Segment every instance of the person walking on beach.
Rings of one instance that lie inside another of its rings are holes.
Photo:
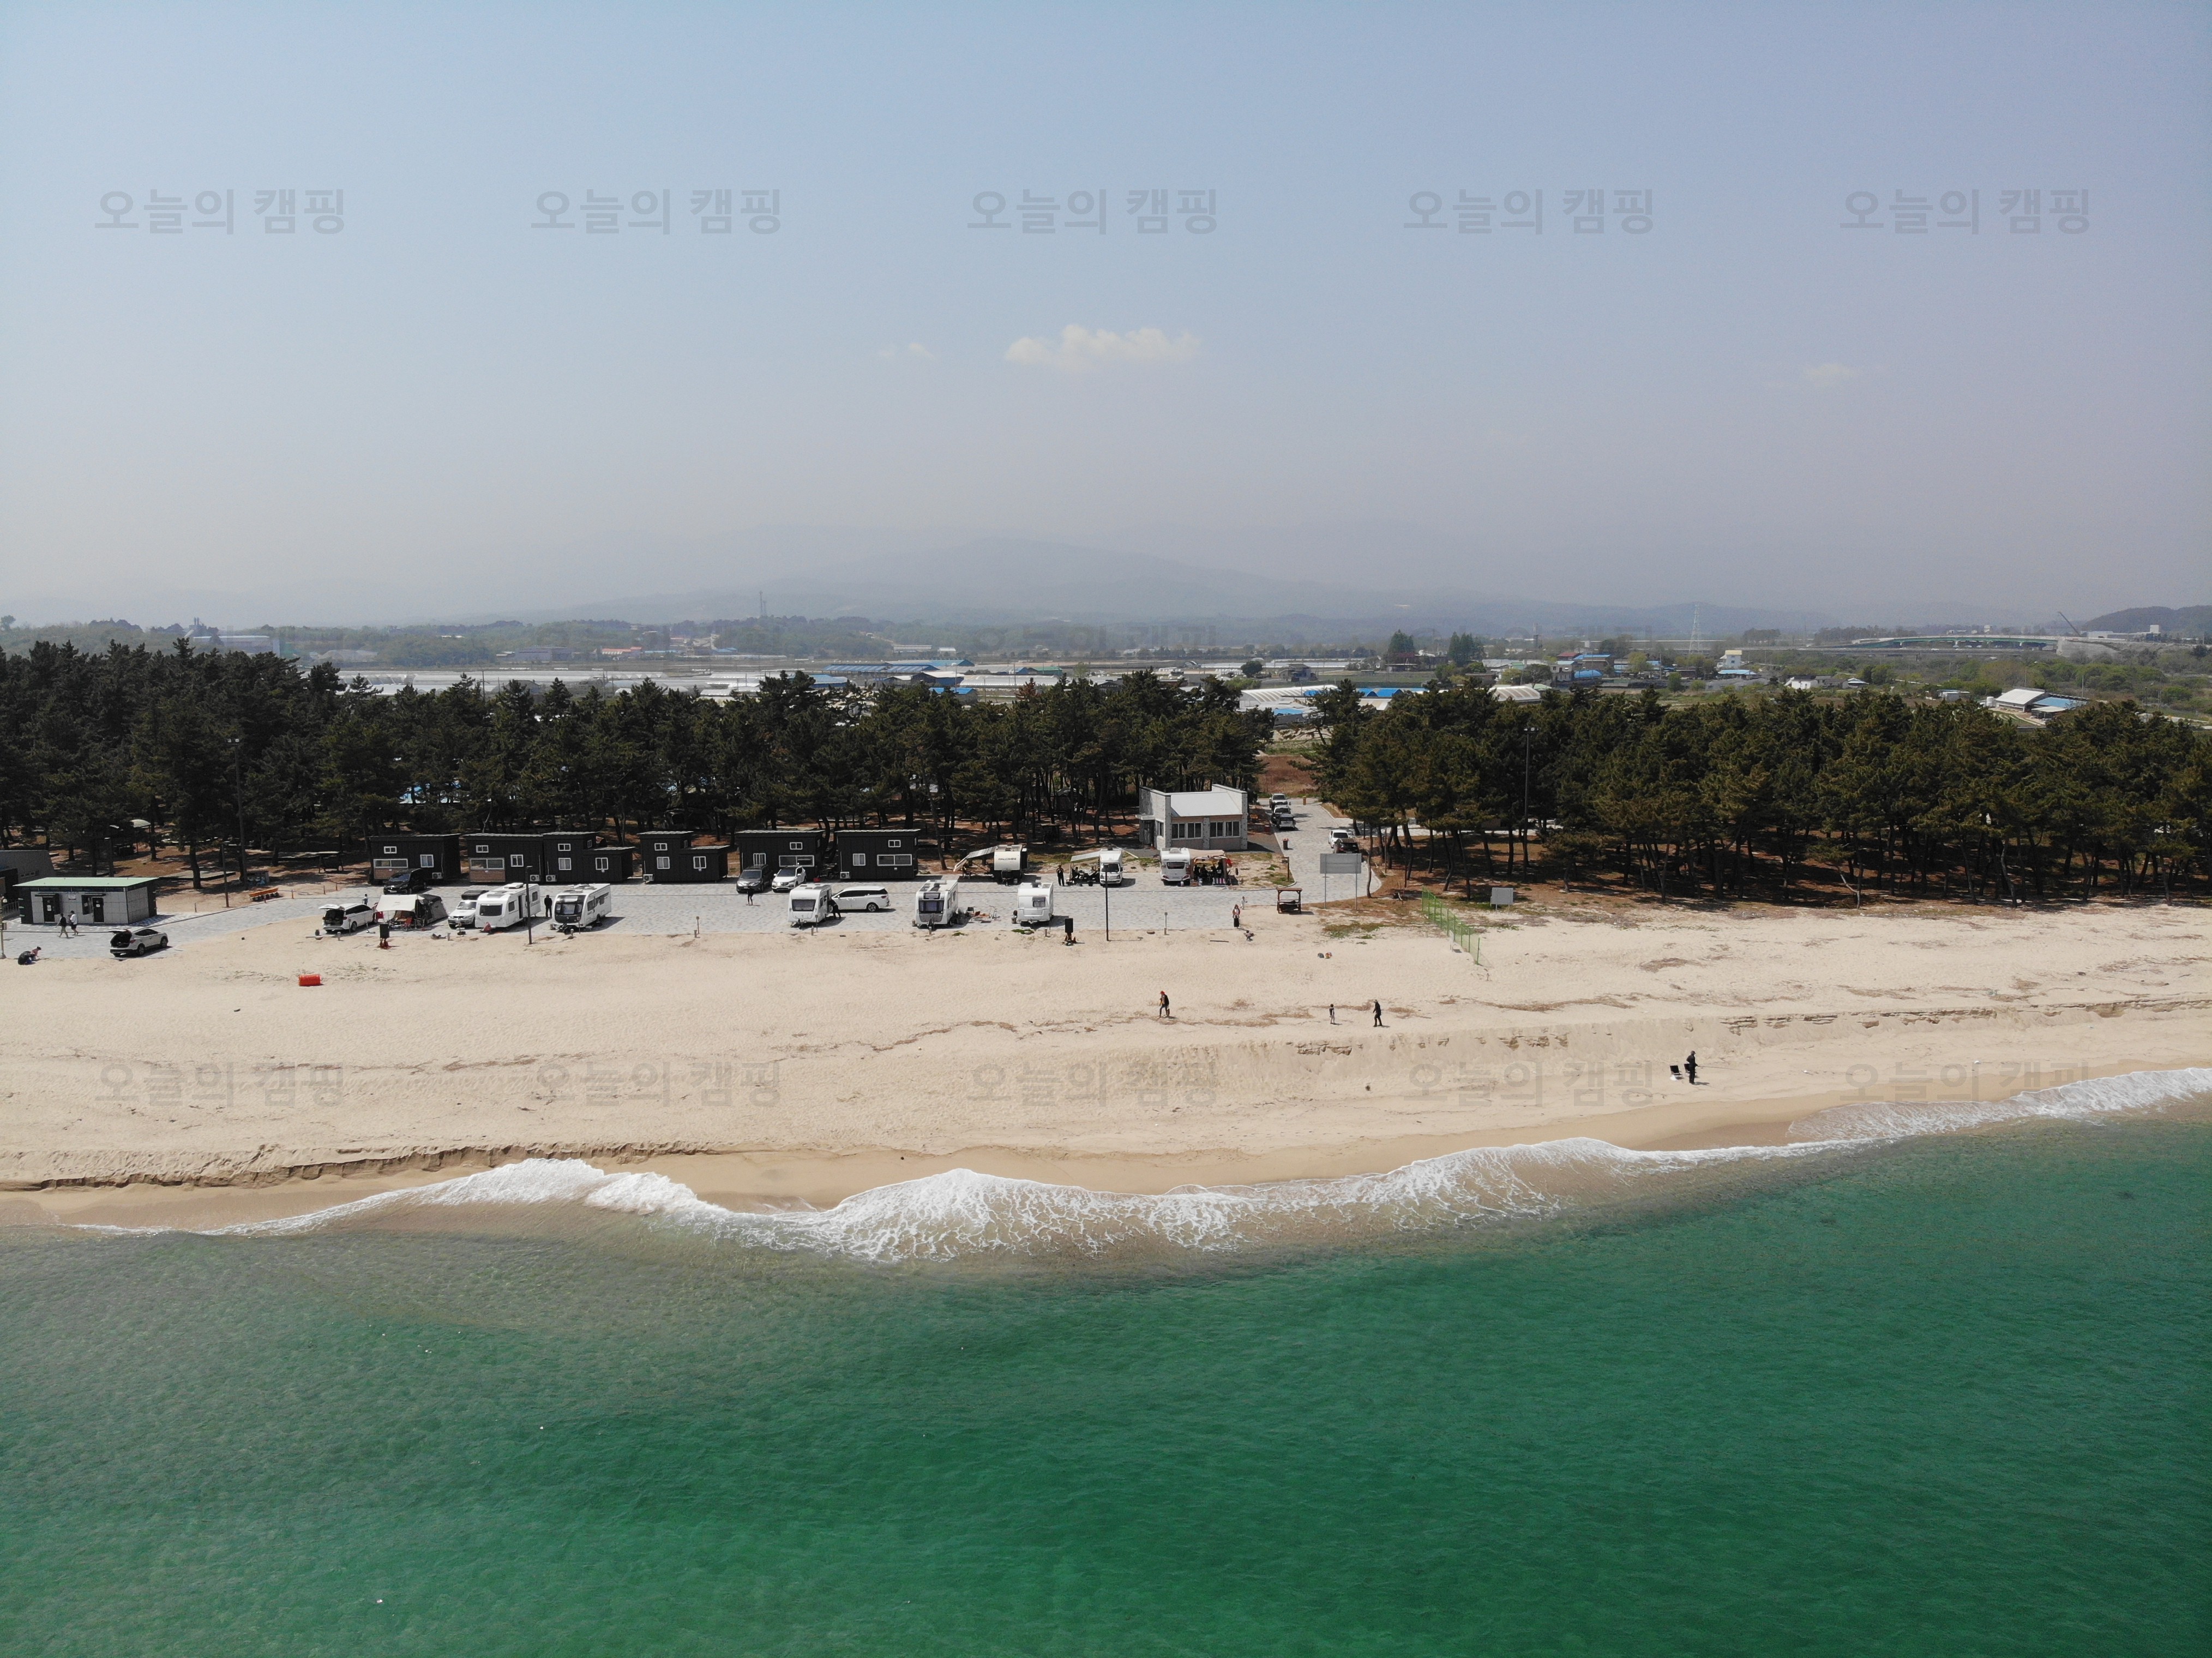
[[[1159,993],[1158,1017],[1164,1019],[1171,1018],[1170,1002],[1168,993],[1164,990]]]
[[[1336,1015],[1336,1005],[1332,1002],[1328,1008],[1328,1022],[1333,1025],[1337,1023]]]
[[[1372,1003],[1373,1028],[1383,1028],[1382,1011],[1378,999]]]
[[[1687,1081],[1692,1085],[1697,1085],[1698,1060],[1694,1049],[1688,1054],[1684,1065],[1684,1068]]]

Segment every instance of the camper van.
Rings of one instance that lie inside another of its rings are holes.
[[[546,918],[548,906],[544,890],[531,883],[517,883],[484,890],[478,900],[476,913],[476,926],[486,933]]]
[[[380,899],[375,913],[376,920],[397,928],[428,929],[446,920],[447,913],[442,899],[434,892],[409,895],[387,895]]]
[[[325,907],[322,918],[322,931],[328,934],[346,934],[364,929],[373,925],[376,918],[375,909],[366,900],[354,899]]]
[[[1019,880],[1028,869],[1026,846],[1009,845],[994,848],[991,854],[991,865],[994,878],[1001,882],[1012,882]]]
[[[1098,855],[1098,882],[1103,886],[1119,886],[1129,884],[1130,875],[1127,859],[1122,848],[1109,847],[1101,850]]]
[[[933,928],[951,925],[957,915],[957,884],[937,880],[925,881],[917,892],[914,925],[920,927]]]
[[[1054,919],[1054,888],[1040,882],[1030,881],[1022,884],[1016,895],[1014,922],[1018,926],[1033,927],[1050,925]]]
[[[551,896],[551,912],[555,928],[566,934],[593,927],[611,916],[611,885],[606,884],[582,884],[555,891]]]
[[[1162,850],[1159,859],[1160,878],[1164,884],[1187,884],[1190,880],[1193,854],[1188,847],[1170,847]]]
[[[820,883],[805,883],[791,890],[789,902],[789,924],[794,926],[816,926],[836,916],[838,908],[827,886]]]

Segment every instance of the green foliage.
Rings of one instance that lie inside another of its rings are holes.
[[[1253,786],[1270,717],[1242,712],[1233,689],[1210,680],[1188,689],[1145,672],[1106,685],[1073,677],[1005,703],[971,705],[913,686],[866,692],[823,687],[803,673],[769,677],[759,695],[720,704],[650,683],[610,696],[599,689],[463,682],[447,692],[386,695],[276,656],[195,653],[181,641],[167,652],[112,646],[97,656],[42,642],[22,655],[0,654],[0,835],[27,835],[98,856],[111,824],[143,816],[192,849],[238,840],[277,850],[346,845],[378,829],[679,828],[714,830],[792,823],[929,824],[949,835],[961,821],[1015,832],[1127,812],[1139,786]]]
[[[1656,697],[1551,694],[1537,705],[1499,702],[1479,688],[1462,685],[1395,698],[1387,713],[1362,710],[1348,683],[1316,698],[1323,732],[1314,754],[1324,795],[1413,859],[1412,824],[1429,831],[1421,846],[1474,880],[1473,857],[1491,866],[1493,835],[1508,835],[1508,863],[1538,829],[1571,877],[1587,864],[1607,865],[1665,894],[1740,896],[1771,878],[1784,896],[1808,860],[1837,870],[1856,889],[2027,896],[2088,896],[2109,878],[2126,892],[2212,872],[2212,738],[2126,702],[2096,702],[2034,729],[1972,704],[1931,705],[1869,692],[1840,700],[1802,694],[1708,699],[1669,710]]]

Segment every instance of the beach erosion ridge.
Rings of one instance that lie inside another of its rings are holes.
[[[1081,938],[983,925],[936,932],[476,938],[317,938],[306,926],[274,923],[130,964],[57,960],[10,979],[11,1017],[0,1035],[0,1224],[212,1227],[278,1222],[398,1193],[472,1192],[504,1202],[535,1193],[647,1209],[690,1202],[741,1216],[815,1213],[919,1181],[990,1242],[975,1182],[1025,1182],[1032,1224],[1115,1231],[1119,1199],[1181,1193],[1176,1222],[1194,1240],[1237,1231],[1206,1192],[1299,1191],[1305,1208],[1345,1206],[1351,1180],[1393,1201],[1496,1206],[1529,1188],[1534,1158],[1559,1190],[1615,1178],[1614,1157],[1798,1145],[1911,1113],[1967,1126],[2043,1090],[2212,1064],[2212,928],[2195,905],[1611,911],[1564,904],[1506,914],[1482,930],[1480,964],[1418,921],[1370,928],[1251,908],[1243,927]],[[487,1187],[481,1171],[534,1168]]]

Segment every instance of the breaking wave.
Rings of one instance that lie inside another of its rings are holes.
[[[1787,1143],[1685,1151],[1635,1151],[1587,1138],[1453,1152],[1378,1174],[1225,1187],[1182,1187],[1160,1194],[1120,1193],[957,1169],[862,1191],[830,1208],[739,1212],[702,1200],[684,1186],[655,1173],[610,1173],[579,1159],[533,1159],[407,1191],[389,1192],[298,1217],[213,1229],[219,1236],[291,1236],[458,1209],[553,1206],[638,1218],[655,1226],[755,1248],[869,1261],[946,1260],[981,1255],[1099,1255],[1147,1251],[1191,1252],[1346,1242],[1470,1224],[1539,1221],[1694,1194],[1760,1169],[1833,1159],[1908,1138],[2035,1119],[2090,1120],[2162,1108],[2212,1092],[2212,1068],[2130,1074],[2068,1084],[1988,1103],[1876,1103],[1832,1108],[1792,1123]]]

